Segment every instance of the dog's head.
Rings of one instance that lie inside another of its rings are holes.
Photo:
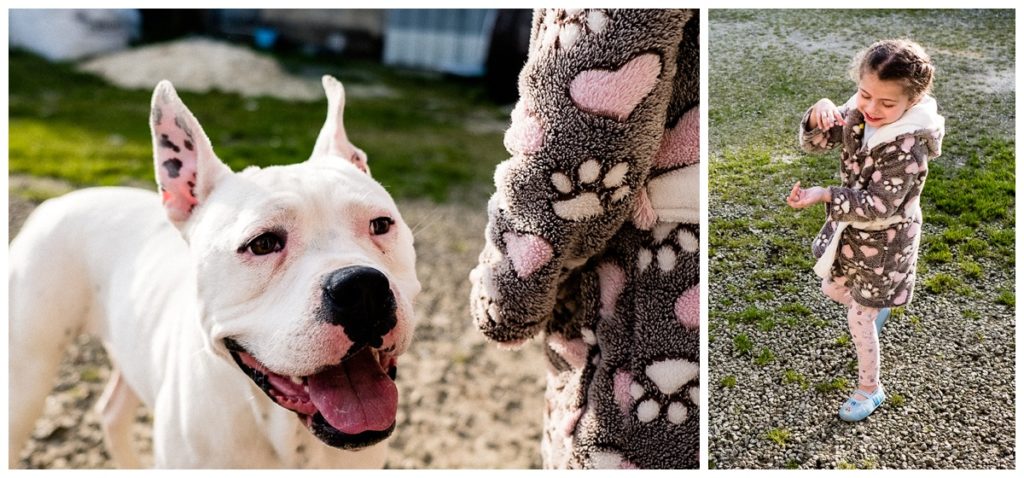
[[[160,82],[153,95],[151,121],[157,179],[167,215],[188,243],[196,268],[200,324],[212,351],[237,364],[275,403],[291,411],[323,442],[341,448],[360,448],[387,438],[394,428],[398,396],[394,380],[398,356],[408,347],[414,323],[412,300],[421,288],[415,274],[413,236],[386,190],[370,177],[365,153],[349,142],[343,125],[344,89],[338,81],[326,75],[323,80],[330,108],[311,157],[301,164],[263,168],[251,167],[236,174],[218,159],[201,127],[168,81]]]

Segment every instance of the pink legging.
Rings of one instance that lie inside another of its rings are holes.
[[[858,379],[861,388],[870,389],[877,385],[880,372],[880,358],[878,337],[874,322],[880,309],[863,306],[852,300],[850,289],[845,285],[847,279],[840,277],[832,281],[825,278],[822,282],[822,290],[827,296],[835,301],[848,307],[848,323],[851,335],[857,351],[859,372]]]

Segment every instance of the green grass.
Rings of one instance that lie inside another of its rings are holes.
[[[841,346],[845,347],[851,343],[851,338],[849,334],[844,334],[839,337],[835,339],[835,343],[837,346]]]
[[[920,316],[914,315],[910,315],[908,320],[913,327],[916,333],[920,331],[924,328],[921,324],[921,320]]]
[[[774,428],[767,431],[766,435],[769,440],[777,445],[781,447],[786,447],[787,443],[791,438],[791,432],[784,428]]]
[[[901,394],[897,393],[893,393],[889,398],[890,398],[891,405],[898,408],[903,406],[907,403],[905,397]]]
[[[947,244],[943,242],[935,242],[924,255],[924,260],[933,264],[939,264],[951,262],[953,256],[952,252]]]
[[[750,339],[746,334],[739,334],[734,337],[733,342],[734,350],[741,354],[745,354],[750,352],[753,348],[753,343]]]
[[[996,300],[997,304],[1005,305],[1011,308],[1015,307],[1015,294],[1011,291],[1001,291]]]
[[[737,383],[736,377],[732,375],[724,376],[720,381],[720,385],[724,388],[734,388]]]
[[[738,313],[733,315],[733,321],[743,323],[756,323],[770,318],[770,312],[759,308],[755,306],[749,306]]]
[[[866,459],[861,460],[859,464],[853,463],[848,462],[844,460],[838,462],[835,469],[844,470],[869,469],[874,469],[878,468],[878,464],[877,460],[865,458]]]
[[[766,348],[762,348],[759,354],[754,360],[754,362],[756,365],[764,367],[771,363],[773,363],[776,359],[773,353],[770,349]]]
[[[791,303],[781,306],[779,312],[786,314],[794,315],[802,317],[810,316],[812,312],[809,308],[802,304],[796,303]]]
[[[944,273],[938,273],[924,281],[925,290],[934,294],[943,294],[957,289],[961,284],[960,280],[950,274]]]
[[[809,386],[808,382],[805,376],[799,373],[792,369],[787,369],[783,375],[783,384],[798,384],[801,389],[807,389]]]
[[[982,267],[978,263],[968,260],[966,260],[959,263],[960,270],[965,277],[973,279],[978,279],[982,277]]]
[[[983,257],[988,254],[989,248],[988,243],[982,239],[972,238],[960,247],[960,250],[962,254],[978,257]]]
[[[483,200],[491,190],[494,165],[507,157],[500,132],[472,132],[467,129],[468,122],[507,122],[507,112],[486,100],[480,84],[405,74],[368,62],[343,62],[327,65],[292,59],[292,66],[314,77],[330,72],[349,85],[363,83],[384,86],[398,93],[392,97],[349,97],[344,119],[350,139],[367,152],[372,173],[395,197],[424,197],[439,201],[460,199]],[[151,91],[119,89],[97,77],[76,72],[69,63],[51,63],[19,50],[9,53],[10,68],[9,125],[9,173],[59,178],[79,186],[153,182],[151,141],[147,122]],[[219,157],[236,171],[250,165],[264,166],[295,163],[307,159],[326,115],[326,101],[290,102],[267,97],[249,98],[218,92],[199,94],[181,91],[181,98],[200,121]]]
[[[839,377],[829,381],[819,383],[815,385],[815,390],[821,393],[826,393],[838,391],[842,392],[848,390],[850,386],[846,378]]]

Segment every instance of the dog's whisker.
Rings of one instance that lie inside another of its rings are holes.
[[[427,228],[436,224],[435,219],[439,218],[443,215],[439,208],[435,207],[428,215],[419,219],[415,224],[410,227],[414,236]]]

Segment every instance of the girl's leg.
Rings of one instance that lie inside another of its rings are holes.
[[[823,279],[821,288],[824,294],[833,300],[850,308],[852,301],[850,290],[846,285],[846,277],[835,277],[831,279]]]
[[[848,316],[848,322],[851,336],[856,347],[858,358],[858,367],[859,371],[858,380],[860,389],[869,392],[873,392],[877,389],[880,370],[880,358],[878,336],[874,321],[880,309],[866,307],[852,301]]]
[[[878,313],[878,309],[863,306],[854,302],[851,306],[848,316],[850,331],[857,350],[859,374],[859,386],[850,397],[840,406],[839,417],[845,421],[854,422],[862,420],[871,414],[886,399],[878,378],[880,369],[879,365],[880,359],[878,337],[874,322]]]

